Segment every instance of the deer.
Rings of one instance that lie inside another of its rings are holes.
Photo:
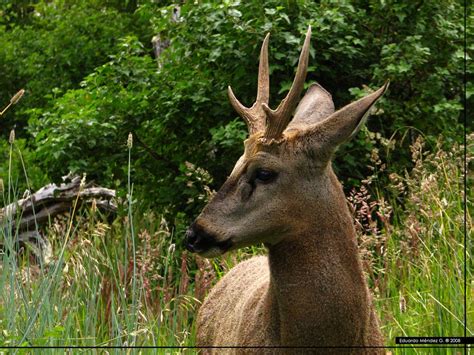
[[[249,135],[244,142],[244,152],[225,182],[186,231],[184,242],[188,250],[206,258],[213,258],[231,250],[264,243],[268,255],[253,257],[238,264],[216,283],[205,299],[198,312],[196,343],[206,353],[252,353],[339,353],[343,350],[350,353],[381,354],[384,342],[370,292],[364,276],[357,245],[355,228],[341,184],[332,169],[331,159],[338,146],[354,136],[366,120],[373,106],[388,88],[389,81],[372,93],[335,111],[331,95],[317,83],[310,85],[301,101],[308,65],[311,31],[308,27],[295,76],[290,90],[275,110],[269,107],[269,72],[268,53],[269,33],[265,37],[260,52],[256,102],[249,108],[240,103],[229,85],[228,94],[231,105],[247,124]]]

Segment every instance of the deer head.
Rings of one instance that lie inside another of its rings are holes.
[[[330,94],[316,83],[310,86],[303,98],[299,101],[304,85],[308,63],[311,32],[310,26],[307,32],[294,81],[288,93],[275,110],[268,106],[269,99],[268,34],[264,40],[261,50],[258,79],[258,89],[256,101],[249,109],[238,101],[230,87],[228,93],[231,104],[237,112],[247,123],[249,136],[244,143],[245,150],[225,183],[186,232],[186,245],[189,250],[207,257],[214,257],[229,250],[260,243],[275,245],[286,239],[294,238],[311,223],[318,222],[324,224],[328,213],[333,213],[330,207],[333,200],[341,197],[335,186],[330,160],[332,155],[338,146],[355,135],[368,116],[370,109],[386,90],[389,82],[373,93],[334,112],[334,105]]]

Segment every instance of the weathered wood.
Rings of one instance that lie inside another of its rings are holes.
[[[110,189],[99,187],[88,187],[80,188],[81,177],[74,177],[69,184],[62,183],[59,187],[55,184],[50,184],[39,189],[36,193],[13,203],[0,210],[0,222],[5,218],[10,219],[18,213],[22,213],[22,220],[27,219],[30,214],[39,218],[43,215],[49,216],[64,212],[64,208],[69,208],[76,199],[80,202],[86,200],[97,199],[102,202],[107,201],[108,210],[115,211],[116,207],[111,201],[115,196],[115,191]],[[49,209],[51,213],[45,213],[41,214],[41,209]]]
[[[40,260],[46,261],[51,254],[50,245],[46,237],[41,235],[39,227],[48,222],[57,215],[70,211],[75,207],[76,209],[86,204],[94,204],[97,209],[111,213],[116,213],[117,207],[114,201],[115,195],[115,190],[96,186],[91,186],[91,184],[81,184],[81,176],[69,176],[63,177],[64,182],[58,186],[55,184],[49,184],[43,187],[36,192],[0,209],[0,232],[3,231],[0,235],[0,247],[5,246],[7,237],[11,240],[13,245],[19,246],[27,244],[35,253]]]
[[[153,37],[151,41],[155,58],[156,58],[158,63],[158,67],[161,69],[162,68],[162,64],[159,59],[164,50],[169,47],[171,43],[170,39],[164,38],[162,38],[162,35],[163,34],[159,33]],[[172,18],[171,18],[173,22],[179,22],[181,17],[180,16],[180,10],[181,10],[180,6],[176,5],[173,9]]]

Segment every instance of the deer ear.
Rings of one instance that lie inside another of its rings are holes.
[[[296,108],[293,120],[288,124],[287,130],[303,130],[309,126],[322,121],[334,112],[334,104],[331,95],[321,86],[317,83],[313,83],[308,89],[305,95]]]
[[[304,135],[311,135],[319,141],[323,140],[325,145],[329,145],[331,148],[335,148],[342,143],[352,138],[359,130],[365,122],[370,113],[370,110],[377,101],[385,92],[390,84],[388,80],[383,86],[376,91],[346,106],[332,114],[323,121],[309,129]]]

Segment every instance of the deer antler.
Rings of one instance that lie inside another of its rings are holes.
[[[230,86],[228,88],[228,94],[230,102],[239,115],[246,121],[250,135],[265,130],[266,114],[262,105],[268,105],[269,97],[269,76],[268,53],[268,43],[270,34],[268,33],[266,36],[262,45],[260,56],[258,80],[258,88],[256,102],[249,108],[243,106],[236,98]]]
[[[299,102],[299,98],[304,87],[304,83],[306,78],[308,63],[311,32],[311,26],[309,26],[307,31],[305,41],[300,56],[296,75],[287,96],[282,100],[276,110],[272,110],[266,102],[262,104],[263,108],[267,115],[267,123],[265,133],[263,137],[264,141],[271,142],[273,138],[275,140],[280,139],[283,132],[291,120],[293,112]]]
[[[264,131],[263,142],[269,142],[280,139],[283,131],[291,120],[292,114],[298,103],[305,82],[307,70],[309,54],[309,48],[311,33],[311,27],[309,25],[302,51],[300,55],[297,71],[292,85],[287,95],[282,101],[275,111],[268,106],[269,96],[269,78],[268,49],[269,33],[265,38],[261,48],[258,79],[258,89],[256,101],[250,108],[243,106],[236,98],[230,86],[228,88],[228,94],[230,102],[239,115],[246,121],[250,135],[255,133]]]

